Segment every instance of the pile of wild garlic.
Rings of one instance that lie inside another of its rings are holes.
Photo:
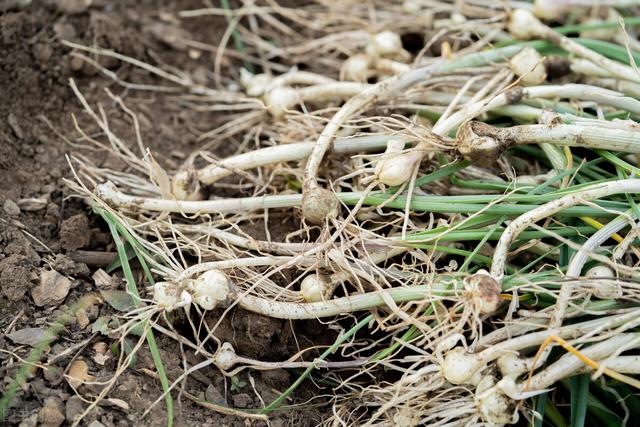
[[[102,137],[85,137],[122,159],[127,173],[96,167],[87,154],[71,158],[77,179],[68,184],[126,236],[157,281],[143,293],[143,305],[130,315],[131,326],[145,318],[159,331],[173,330],[166,312],[184,310],[191,328],[207,331],[207,340],[190,343],[204,358],[182,376],[212,364],[231,376],[243,369],[306,368],[300,380],[312,373],[332,384],[328,425],[505,425],[524,417],[536,425],[584,422],[586,411],[612,425],[640,412],[634,392],[640,367],[640,275],[638,250],[640,119],[640,42],[634,32],[638,1],[556,1],[411,0],[363,2],[321,1],[293,9],[268,1],[242,2],[240,9],[204,9],[179,12],[182,20],[203,19],[207,15],[226,15],[232,24],[224,38],[236,47],[217,46],[211,88],[172,68],[152,65],[105,50],[68,43],[79,57],[112,56],[164,78],[166,86],[146,87],[114,78],[129,90],[167,91],[185,107],[211,112],[213,128],[201,135],[200,144],[178,170],[164,171],[140,141],[124,141],[109,128],[108,117],[87,103],[73,81],[72,88],[102,132]],[[334,344],[315,359],[301,353],[286,362],[265,362],[244,357],[214,335],[221,318],[237,308],[281,319],[317,319],[342,331]],[[301,381],[296,381],[281,397],[260,410],[265,415],[277,409]],[[113,100],[136,121],[135,114],[114,94]],[[217,146],[236,153],[225,157],[216,156]],[[255,238],[256,223],[264,237]]]

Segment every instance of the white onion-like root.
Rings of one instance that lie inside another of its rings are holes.
[[[307,302],[318,302],[330,299],[334,289],[334,287],[329,277],[313,273],[307,276],[303,279],[300,285],[300,292],[303,298]]]
[[[268,91],[264,96],[264,101],[267,107],[268,112],[275,118],[278,119],[283,117],[286,111],[294,107],[300,100],[298,93],[295,89],[288,87],[275,87]]]
[[[215,356],[215,365],[219,368],[225,371],[228,371],[236,365],[238,358],[234,348],[229,342],[224,342],[218,351]]]
[[[503,391],[500,383],[496,384],[495,378],[490,374],[482,378],[476,388],[475,399],[478,410],[486,424],[490,426],[501,426],[507,424],[515,424],[518,420],[518,414],[515,401],[511,398]]]
[[[536,37],[541,33],[540,29],[542,24],[530,11],[523,9],[516,9],[510,14],[507,26],[508,30],[512,36],[520,40],[528,40]]]
[[[338,216],[340,209],[340,203],[334,193],[329,190],[319,187],[315,187],[303,193],[302,204],[302,213],[304,218],[310,222],[316,224],[322,224],[328,219],[332,219]]]
[[[201,186],[199,181],[197,172],[193,171],[184,170],[176,173],[172,179],[172,192],[176,199],[180,200],[195,201],[203,200],[203,195],[201,190]]]
[[[245,88],[246,93],[250,96],[257,97],[261,96],[267,92],[272,82],[273,78],[266,74],[257,74],[255,75],[243,68],[241,68],[240,73],[240,81],[241,85]]]
[[[446,352],[442,366],[442,375],[448,382],[455,385],[466,384],[472,384],[476,381],[473,381],[477,375],[485,366],[480,356],[466,351],[463,347],[457,347]]]
[[[403,11],[409,14],[415,14],[421,11],[423,7],[422,3],[420,1],[416,0],[405,0],[402,5],[402,7]]]
[[[176,284],[171,282],[157,282],[153,287],[153,299],[156,304],[167,311],[171,311],[179,307],[187,307],[192,301],[192,297],[190,293]]]
[[[191,282],[189,286],[193,295],[193,301],[205,310],[211,310],[221,303],[226,302],[231,296],[231,288],[230,283],[227,277],[222,271],[213,269],[205,272]]]
[[[342,80],[366,83],[369,75],[369,70],[371,63],[371,58],[365,54],[356,54],[347,59],[341,67],[341,80]]]
[[[400,37],[398,34],[391,31],[383,31],[372,36],[371,41],[365,50],[366,55],[371,59],[380,58],[386,58],[405,63],[411,59],[411,54],[403,48],[402,42]]]
[[[586,277],[593,278],[611,278],[615,277],[615,273],[610,267],[603,265],[598,265],[591,268],[586,272]]]
[[[499,357],[496,362],[499,370],[503,377],[517,378],[529,370],[530,368],[529,364],[526,359],[520,358],[517,354],[509,352]]]
[[[601,299],[615,299],[623,297],[623,290],[621,285],[615,278],[616,276],[614,271],[610,267],[603,265],[598,265],[591,268],[586,272],[586,277],[594,279],[606,279],[597,282],[592,289],[593,295]]]
[[[391,57],[396,55],[404,49],[399,35],[391,31],[384,31],[373,35],[371,43],[371,49],[379,56]]]
[[[556,19],[560,18],[571,9],[571,5],[565,1],[561,0],[534,0],[533,13],[538,17],[542,19]]]
[[[533,47],[525,47],[523,50],[510,59],[509,64],[512,71],[516,76],[520,78],[519,82],[526,86],[532,86],[541,84],[546,81],[547,75],[546,69],[541,55]]]
[[[466,296],[470,301],[478,310],[482,314],[493,314],[499,307],[502,301],[501,296],[501,288],[498,282],[485,270],[479,270],[478,272],[470,276],[464,278],[463,283],[466,292]]]
[[[403,152],[404,148],[404,142],[400,140],[390,140],[387,145],[387,148],[382,159],[378,161],[375,172],[377,181],[382,184],[389,186],[396,186],[401,185],[408,181],[411,177],[415,168],[421,160],[422,156],[422,152],[412,151]]]
[[[585,30],[580,33],[580,38],[586,38],[602,40],[613,40],[619,32],[619,28],[618,26],[610,28],[604,28]],[[615,21],[620,18],[620,14],[613,8],[608,8],[606,21]],[[590,19],[583,23],[588,24],[594,23],[593,24],[601,23],[604,21],[600,19]]]

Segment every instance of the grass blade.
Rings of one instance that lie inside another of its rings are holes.
[[[570,427],[583,427],[585,423],[588,399],[590,377],[588,373],[571,377],[569,381],[570,385],[571,406],[570,419]]]
[[[266,407],[260,411],[260,413],[267,414],[276,410],[280,407],[282,403],[310,374],[318,366],[314,363],[309,365],[293,384],[286,389],[281,395]],[[370,314],[356,324],[343,335],[341,336],[315,360],[317,362],[322,361],[337,349],[343,343],[354,335],[361,329],[373,320],[374,316]]]
[[[101,215],[108,225],[114,240],[125,277],[127,281],[128,288],[132,295],[136,304],[139,305],[141,301],[140,297],[127,255],[125,246],[120,239],[120,234],[118,231],[117,224],[111,215],[106,215],[104,210],[96,208],[96,212]],[[165,370],[152,329],[147,327],[148,320],[144,322],[146,334],[146,338],[161,384],[162,388],[165,393],[165,400],[167,408],[167,427],[173,427],[173,401],[169,388],[169,383]],[[152,279],[146,263],[135,245],[129,242],[141,263],[146,274]]]

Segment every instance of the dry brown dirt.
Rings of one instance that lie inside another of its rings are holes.
[[[215,17],[183,22],[174,17],[178,10],[204,6],[201,1],[94,1],[89,8],[84,1],[44,1],[21,9],[14,0],[0,1],[0,359],[1,394],[17,372],[20,358],[29,354],[30,344],[19,343],[21,335],[43,330],[84,295],[98,291],[92,274],[113,259],[115,249],[105,225],[82,201],[70,198],[62,180],[71,174],[65,156],[75,150],[71,145],[81,136],[74,130],[72,115],[93,130],[68,84],[72,77],[90,104],[101,102],[119,134],[133,141],[132,126],[122,114],[118,115],[105,94],[104,87],[122,97],[141,117],[143,139],[162,165],[175,167],[195,146],[196,137],[215,119],[211,114],[183,110],[156,93],[126,91],[88,65],[73,59],[60,41],[64,39],[115,50],[146,61],[164,60],[208,81],[213,57],[205,52],[197,61],[189,58],[185,49],[166,43],[166,30],[185,31],[192,39],[215,43],[227,24]],[[108,304],[96,304],[69,323],[43,356],[43,361],[56,360],[45,369],[34,367],[16,396],[5,420],[8,425],[34,425],[46,415],[51,425],[69,424],[86,406],[60,374],[77,361],[86,362],[89,374],[99,379],[113,376],[117,358],[108,350],[115,340],[93,331],[96,320],[115,314]],[[315,323],[290,323],[236,311],[220,327],[219,338],[232,342],[238,353],[267,360],[281,360],[297,347],[294,335],[305,344],[326,342],[326,331]],[[161,393],[159,383],[147,373],[155,369],[148,350],[143,346],[135,365],[120,377],[108,397],[122,401],[104,401],[85,418],[81,425],[165,425],[165,404],[159,404],[145,419],[140,416]],[[216,370],[208,368],[190,378],[184,385],[193,394],[242,409],[262,406],[250,382],[265,401],[273,400],[296,376],[285,370],[266,372],[251,371],[241,375],[242,387],[235,387]],[[214,413],[183,398],[176,401],[176,425],[247,425],[246,420]],[[158,340],[170,379],[183,373],[183,361],[176,341],[160,335]],[[322,413],[306,407],[304,415],[291,409],[274,417],[270,425],[316,425]],[[129,81],[155,83],[154,77],[116,60],[102,59],[99,63]],[[100,388],[84,385],[78,390],[80,395],[95,395]],[[67,286],[69,292],[60,300],[48,294],[51,289],[58,290]],[[318,390],[307,387],[296,396],[299,403]],[[195,364],[203,359],[187,353],[188,364]],[[121,289],[124,285],[116,273],[112,287]],[[102,155],[96,151],[94,160],[100,164]]]

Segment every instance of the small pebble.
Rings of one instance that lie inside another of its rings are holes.
[[[53,336],[50,332],[42,328],[23,328],[25,329],[18,330],[6,335],[8,338],[16,344],[27,345],[33,347],[45,340],[51,339]]]
[[[18,216],[21,212],[20,208],[13,200],[9,199],[8,199],[3,203],[3,208],[7,215],[12,216]]]
[[[209,384],[205,392],[205,399],[209,402],[220,405],[226,406],[227,403],[223,395],[213,384]]]
[[[234,406],[241,408],[248,408],[253,402],[252,397],[245,393],[241,393],[234,396],[233,395],[233,400]]]
[[[71,287],[71,281],[67,278],[54,270],[43,270],[40,276],[40,282],[38,286],[34,288],[31,292],[35,305],[39,306],[54,305],[58,305],[64,301]]]
[[[59,399],[55,398],[47,398],[44,405],[38,413],[38,421],[42,427],[59,427],[65,421],[65,417],[60,408],[60,403]]]
[[[11,112],[8,116],[7,121],[8,124],[11,128],[18,139],[23,139],[24,135],[22,129],[19,124],[18,121],[17,117],[12,113]]]

